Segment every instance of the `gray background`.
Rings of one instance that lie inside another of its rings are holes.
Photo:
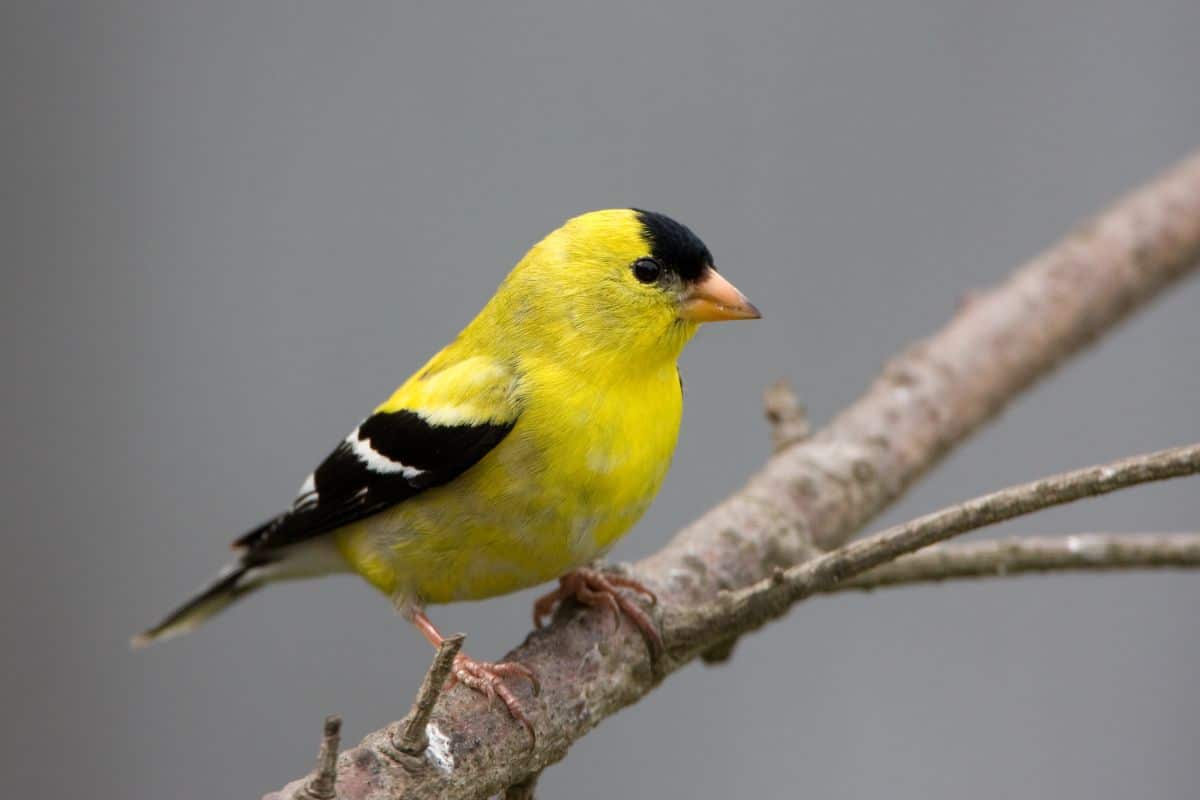
[[[185,597],[227,557],[227,540],[287,503],[302,477],[355,422],[472,315],[527,246],[570,214],[631,203],[676,214],[706,238],[726,273],[765,308],[765,321],[704,330],[684,358],[688,405],[676,464],[656,506],[614,555],[636,559],[740,482],[768,451],[759,390],[778,375],[792,376],[819,422],[856,396],[889,353],[947,319],[964,291],[992,283],[1087,214],[1200,144],[1200,6],[1194,0],[708,4],[611,1],[567,9],[561,3],[411,4],[143,2],[4,4],[4,97],[3,503],[4,779],[6,796],[136,798],[254,797],[311,767],[323,714],[344,714],[348,742],[404,713],[431,654],[382,599],[353,577],[273,588],[190,637],[134,654],[126,638]],[[640,705],[607,722],[543,778],[545,797],[1193,797],[1200,778],[1200,575],[1060,576],[818,599],[742,645],[726,668],[689,667]],[[1025,397],[892,510],[890,521],[1039,474],[1200,438],[1200,282],[1190,282]],[[1148,487],[1029,519],[1001,533],[1197,529],[1200,483]],[[469,632],[472,653],[495,658],[527,632],[529,593],[480,604],[433,609],[442,627]]]

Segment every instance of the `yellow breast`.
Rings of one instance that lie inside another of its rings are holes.
[[[486,598],[543,583],[604,554],[645,512],[665,477],[676,442],[682,410],[682,393],[674,363],[633,376],[621,370],[622,380],[609,380],[544,363],[526,366],[539,376],[537,385],[525,386],[521,416],[511,433],[479,463],[446,486],[431,489],[379,515],[346,528],[337,535],[340,548],[351,564],[381,591],[433,603]]]

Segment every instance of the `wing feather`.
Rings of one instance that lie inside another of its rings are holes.
[[[479,359],[471,359],[435,373],[428,368],[408,383],[342,441],[305,481],[291,508],[239,538],[234,545],[256,555],[311,539],[385,510],[432,487],[448,483],[474,465],[504,439],[517,423],[518,411],[510,399],[512,380],[508,373],[491,365],[483,372],[490,380],[480,381]],[[415,408],[404,407],[405,394],[420,404]],[[480,409],[480,393],[487,399],[486,408]],[[470,386],[469,397],[463,397],[464,382]],[[455,413],[454,408],[465,404],[467,412]],[[455,420],[451,425],[439,420]]]

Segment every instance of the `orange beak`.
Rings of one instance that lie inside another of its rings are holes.
[[[683,294],[680,311],[678,315],[680,319],[698,322],[710,322],[761,318],[761,313],[738,289],[713,269],[709,269],[701,280],[689,287]]]

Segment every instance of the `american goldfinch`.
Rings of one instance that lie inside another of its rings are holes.
[[[654,597],[637,582],[588,569],[644,514],[664,479],[675,447],[683,405],[677,358],[701,322],[759,318],[759,311],[715,269],[708,249],[689,229],[664,215],[635,209],[593,211],[569,220],[526,253],[475,319],[347,436],[304,482],[290,508],[235,540],[239,557],[203,591],[134,640],[135,646],[187,632],[236,600],[269,582],[351,571],[384,593],[435,647],[444,639],[423,611],[426,604],[483,599],[558,579],[559,587],[534,605],[536,622],[567,596],[625,614],[660,648],[662,643],[650,615],[618,590],[625,588]],[[490,697],[499,695],[515,718],[529,725],[504,677],[536,678],[522,664],[481,662],[460,654],[453,667],[453,677]]]

